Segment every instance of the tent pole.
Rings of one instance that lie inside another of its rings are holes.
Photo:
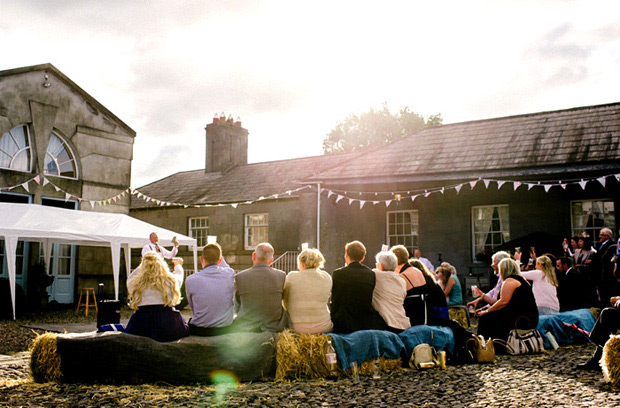
[[[115,300],[119,300],[119,281],[120,259],[120,252],[121,246],[119,242],[110,242],[112,255],[112,259],[113,273],[115,293]]]
[[[7,261],[9,280],[13,312],[13,319],[16,320],[16,299],[15,295],[16,285],[16,251],[17,247],[18,237],[14,236],[5,236],[5,242]]]

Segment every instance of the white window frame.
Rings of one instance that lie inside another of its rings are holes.
[[[259,238],[258,243],[268,241],[269,213],[249,213],[244,215],[244,246],[246,250],[254,250],[256,247],[256,245],[252,245],[249,241],[249,233],[251,229],[258,228],[266,228],[266,232],[264,238],[260,233],[258,234]],[[248,220],[253,216],[264,216],[266,220],[266,224],[255,224],[249,225]]]
[[[398,244],[402,244],[411,252],[410,255],[413,256],[413,251],[419,248],[419,214],[418,210],[413,209],[411,210],[387,211],[386,214],[386,242],[390,247]],[[412,230],[414,230],[413,226],[415,225],[415,233],[410,234],[400,234],[390,235],[390,215],[399,213],[406,213],[415,214],[417,221],[416,225],[412,223]],[[410,247],[399,241],[399,237],[411,237],[417,237],[417,245],[413,245]],[[396,238],[397,242],[393,243],[391,239],[392,237]]]
[[[188,235],[193,238],[197,239],[197,245],[199,248],[204,247],[207,243],[209,232],[209,216],[201,216],[197,217],[188,217]],[[199,220],[201,221],[206,220],[206,227],[202,226],[196,227],[192,227],[192,221],[196,221]],[[205,231],[204,234],[199,237],[194,236],[194,231]]]
[[[77,161],[77,157],[75,153],[65,138],[61,136],[58,132],[52,131],[52,135],[59,139],[63,147],[67,150],[73,164],[75,175],[74,177],[70,177],[64,176],[60,174],[60,164],[64,164],[65,162],[56,164],[59,174],[48,173],[44,167],[44,175],[49,176],[68,179],[75,180],[79,179],[79,171]],[[48,143],[45,154],[45,159],[48,155],[52,158],[55,162],[57,158],[48,153],[49,145]]]
[[[479,261],[475,258],[478,253],[476,251],[476,241],[475,218],[475,210],[481,208],[495,208],[504,207],[508,208],[508,231],[496,230],[498,231],[490,231],[493,233],[508,233],[510,237],[510,221],[509,223],[510,215],[510,208],[509,204],[492,204],[494,205],[489,205],[471,206],[471,233],[472,255],[472,259],[475,263]],[[506,242],[507,242],[505,239],[504,242],[492,247],[492,249]],[[507,239],[510,240],[510,238]]]
[[[598,235],[601,229],[605,227],[610,228],[613,232],[615,228],[616,218],[616,212],[615,203],[613,199],[609,198],[602,198],[598,199],[593,199],[571,200],[570,203],[570,216],[571,230],[572,236],[576,236],[580,235],[584,232],[595,230],[595,235],[590,234],[592,241],[595,242],[598,240]],[[584,202],[611,202],[614,207],[614,223],[609,225],[607,221],[604,218],[604,226],[599,228],[600,227],[588,228],[575,228],[574,224],[573,203],[582,203]]]
[[[21,127],[25,128],[25,142],[27,146],[17,151],[11,158],[10,162],[9,167],[0,167],[0,169],[4,169],[21,172],[28,173],[32,173],[34,158],[31,140],[30,129],[28,125],[19,125],[14,127],[2,134],[0,134],[0,139],[7,133],[9,133],[15,129]],[[11,165],[15,159],[15,157],[23,151],[28,151],[29,157],[29,165],[27,170],[16,169],[11,167]]]

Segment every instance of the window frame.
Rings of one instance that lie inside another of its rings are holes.
[[[419,219],[419,211],[416,209],[409,209],[411,210],[406,210],[386,211],[386,242],[390,247],[393,246],[390,237],[402,237],[413,236],[417,237],[417,245],[412,245],[411,248],[403,244],[410,252],[410,256],[413,256],[413,251],[419,248],[419,228],[420,224]],[[415,225],[416,234],[406,235],[402,234],[390,235],[390,215],[398,213],[416,213],[417,222]]]
[[[489,232],[494,233],[506,233],[506,232],[510,235],[510,204],[491,204],[489,205],[483,205],[471,206],[471,213],[470,211],[471,219],[471,254],[473,262],[480,262],[475,256],[479,253],[476,250],[476,242],[475,217],[474,210],[480,208],[488,208],[490,207],[495,208],[504,207],[508,208],[508,231],[497,230],[497,231],[490,230]],[[497,245],[498,246],[503,245],[507,240]],[[496,248],[493,245],[491,249]]]
[[[570,208],[570,227],[571,237],[580,235],[585,232],[594,228],[584,228],[576,233],[575,234],[575,229],[573,224],[574,220],[573,215],[573,204],[579,202],[581,203],[586,202],[611,202],[614,207],[614,225],[605,225],[601,228],[596,227],[596,234],[590,236],[594,246],[594,242],[598,242],[598,234],[602,228],[609,228],[613,231],[615,231],[617,222],[616,215],[615,201],[611,198],[599,198],[595,199],[582,199],[572,200],[569,202]]]
[[[52,156],[49,152],[49,141],[44,157],[44,163],[46,162],[45,158],[49,155],[56,163],[56,167],[58,170],[59,174],[48,173],[45,165],[44,165],[43,174],[46,176],[57,177],[72,180],[79,180],[79,173],[77,157],[74,151],[65,138],[61,136],[58,132],[53,130],[50,136],[50,142],[52,135],[59,139],[62,145],[68,152],[71,157],[73,164],[75,175],[76,176],[72,177],[64,176],[60,174],[60,166],[57,162],[57,158]],[[67,163],[66,161],[61,164]]]
[[[196,244],[198,248],[204,247],[207,243],[209,232],[210,227],[209,222],[209,216],[197,216],[195,217],[188,217],[188,236],[189,236],[197,240]],[[206,220],[206,227],[196,227],[192,228],[192,220]],[[206,229],[206,234],[202,237],[203,241],[202,245],[198,238],[193,236],[193,232],[199,230],[201,231]]]
[[[244,214],[244,246],[245,250],[254,250],[256,247],[256,245],[252,246],[248,241],[249,235],[248,233],[250,229],[255,228],[266,228],[266,232],[265,239],[259,239],[259,243],[262,242],[268,242],[269,230],[269,212],[262,212],[260,213],[250,213]],[[266,224],[248,225],[248,219],[252,216],[266,216]]]
[[[25,124],[21,124],[13,127],[11,129],[0,135],[0,139],[6,134],[11,132],[15,129],[21,127],[25,129],[25,139],[27,146],[18,150],[15,155],[11,156],[9,163],[9,167],[0,166],[0,169],[5,170],[15,171],[25,173],[32,173],[33,169],[34,156],[33,154],[32,143],[29,126]],[[17,169],[10,167],[17,155],[24,151],[28,151],[29,157],[29,165],[27,170]],[[11,136],[15,142],[16,142],[14,137],[11,133]],[[7,155],[9,154],[5,152]]]

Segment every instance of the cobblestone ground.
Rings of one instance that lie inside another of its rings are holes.
[[[602,381],[601,373],[574,370],[574,364],[587,358],[594,348],[590,345],[563,348],[534,356],[499,356],[496,365],[469,365],[424,371],[407,370],[383,375],[379,381],[363,376],[357,384],[348,378],[339,380],[278,383],[263,382],[242,384],[228,388],[202,385],[186,386],[173,386],[166,384],[130,386],[58,384],[35,384],[28,376],[28,352],[0,357],[0,407],[181,407],[225,406],[276,407],[346,407],[361,406],[384,407],[509,407],[620,407],[620,393]]]

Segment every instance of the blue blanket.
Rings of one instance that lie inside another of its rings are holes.
[[[365,361],[382,356],[389,359],[396,359],[404,356],[405,347],[398,335],[387,331],[375,330],[361,330],[347,335],[330,333],[328,335],[332,337],[339,363],[343,370],[350,367],[351,362],[355,362],[359,365]]]
[[[447,327],[439,326],[418,325],[410,328],[402,332],[398,335],[402,341],[406,349],[407,356],[410,356],[417,345],[425,343],[434,347],[436,351],[444,350],[449,353],[453,353],[455,345],[454,335],[451,329]]]
[[[550,344],[546,336],[547,331],[552,333],[559,345],[566,345],[576,343],[584,343],[589,341],[588,337],[571,328],[567,327],[563,323],[575,324],[580,328],[591,333],[595,323],[594,317],[588,308],[564,312],[554,315],[540,315],[537,330],[542,334],[545,348],[551,348]]]

